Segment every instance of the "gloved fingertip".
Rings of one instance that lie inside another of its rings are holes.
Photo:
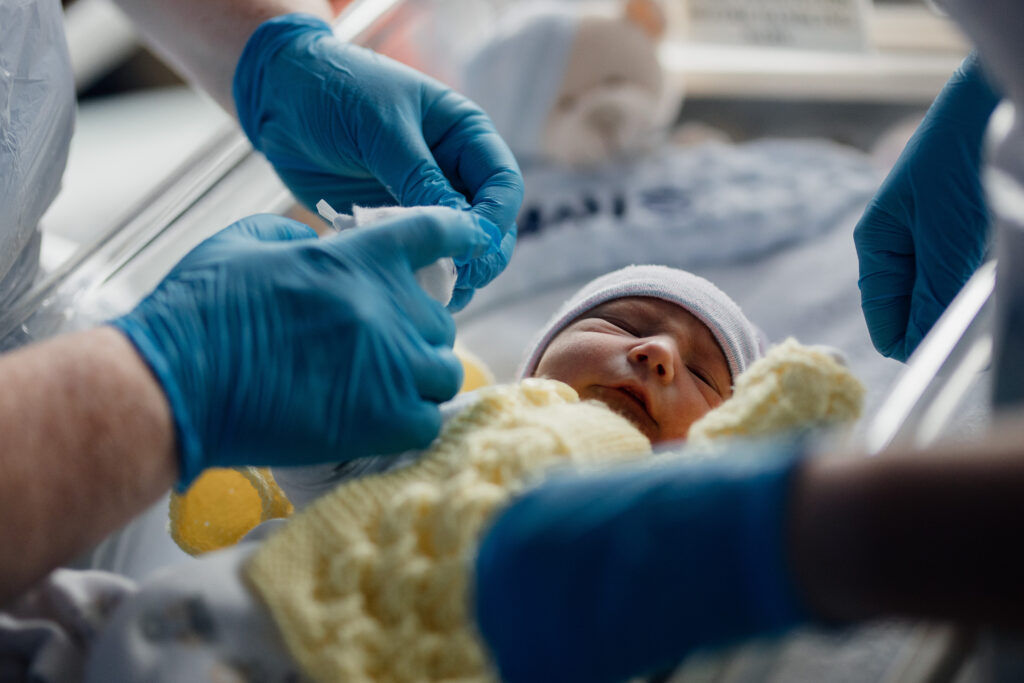
[[[431,402],[425,402],[417,415],[410,415],[407,422],[409,443],[410,447],[420,449],[428,448],[441,431],[443,421],[441,415],[440,410],[436,404]]]
[[[869,321],[869,333],[873,346],[881,355],[904,363],[909,354],[907,349],[911,348],[906,338],[890,329],[885,325],[874,322],[875,326],[871,327],[873,321]]]
[[[505,234],[502,240],[500,250],[507,264],[511,257],[517,243],[518,233],[518,227],[514,222],[510,229]]]
[[[468,263],[496,250],[495,245],[500,245],[501,233],[491,221],[468,212],[460,212],[464,218],[467,218],[474,229],[464,252],[453,257],[454,262],[460,269]]]
[[[473,199],[473,212],[487,218],[496,224],[504,233],[513,224],[518,213],[523,200],[523,193],[521,184],[515,187],[502,186],[498,187],[491,185],[481,190]]]
[[[902,341],[890,356],[902,362],[906,362],[915,352],[937,321],[937,316],[921,326],[917,321],[913,320],[908,324],[905,336]]]
[[[472,213],[478,227],[487,234],[489,241],[489,246],[495,251],[500,250],[503,237],[502,232],[495,223],[487,218],[476,213]]]
[[[442,401],[448,401],[455,397],[460,391],[465,379],[465,371],[461,362],[455,354],[448,348],[444,348],[439,351],[447,360],[451,371],[450,376],[450,383],[438,398]]]
[[[473,288],[466,287],[466,288],[457,287],[453,293],[452,297],[446,307],[449,312],[455,313],[464,309],[469,304],[473,297],[475,292]]]

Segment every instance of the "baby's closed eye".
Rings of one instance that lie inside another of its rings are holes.
[[[702,382],[714,390],[719,393],[715,384],[709,373],[698,367],[692,366],[688,366],[688,370]]]

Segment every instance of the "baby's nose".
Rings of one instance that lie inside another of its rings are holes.
[[[646,340],[632,348],[629,354],[630,361],[639,365],[644,366],[663,384],[669,384],[673,381],[676,369],[674,345],[670,340],[659,337],[654,337]]]

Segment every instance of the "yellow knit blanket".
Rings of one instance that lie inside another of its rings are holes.
[[[482,390],[480,400],[451,421],[431,450],[419,462],[403,469],[344,483],[301,513],[262,545],[246,568],[248,580],[269,608],[291,652],[306,674],[317,680],[362,683],[453,682],[472,683],[496,680],[471,621],[469,609],[473,547],[489,518],[514,495],[558,464],[609,463],[631,460],[649,452],[648,441],[625,420],[598,403],[580,403],[573,389],[557,381],[535,379]],[[847,368],[827,353],[788,340],[773,349],[738,379],[732,398],[693,425],[689,437],[691,444],[707,446],[727,437],[768,435],[815,424],[845,424],[858,418],[864,389]]]
[[[600,404],[580,401],[572,388],[551,380],[530,379],[521,383],[481,390],[480,400],[452,420],[429,452],[420,461],[403,469],[344,483],[302,512],[262,545],[247,566],[247,578],[269,608],[292,653],[306,674],[317,680],[362,683],[495,680],[468,612],[472,549],[486,521],[510,498],[555,465],[628,461],[649,452],[650,444],[632,425]]]

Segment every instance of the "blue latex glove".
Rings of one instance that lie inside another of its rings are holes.
[[[243,219],[195,247],[133,311],[112,323],[127,335],[154,372],[168,399],[175,423],[182,486],[191,482],[206,466],[295,465],[339,461],[377,453],[393,453],[426,446],[439,432],[441,421],[437,403],[453,397],[462,382],[461,365],[449,348],[456,332],[450,315],[415,283],[413,271],[441,257],[479,253],[488,247],[491,239],[468,211],[400,217],[372,227],[318,240],[312,228],[280,216],[260,215]]]
[[[506,683],[548,681],[597,683],[619,681],[672,667],[697,647],[720,645],[749,636],[778,633],[803,621],[804,611],[791,583],[786,557],[786,495],[796,459],[790,446],[774,453],[766,446],[756,453],[708,461],[678,461],[653,467],[631,468],[594,476],[559,478],[532,490],[499,515],[483,539],[476,559],[475,609],[478,626]]]
[[[1000,98],[986,80],[974,55],[967,58],[935,101],[855,229],[854,237],[860,265],[860,286],[862,307],[873,343],[883,355],[905,361],[985,257],[989,220],[979,176],[982,139],[990,116]]]
[[[491,223],[494,245],[484,258],[459,264],[459,280],[451,308],[456,309],[468,302],[473,290],[487,284],[506,267],[516,240],[513,223],[523,198],[523,181],[516,161],[485,113],[476,105],[439,82],[383,56],[335,39],[327,23],[310,15],[289,14],[266,21],[251,35],[237,66],[233,84],[233,94],[240,123],[255,148],[264,154],[296,197],[311,208],[323,198],[339,211],[349,212],[352,204],[376,206],[398,203],[405,206],[445,205],[454,208],[468,208]]]

